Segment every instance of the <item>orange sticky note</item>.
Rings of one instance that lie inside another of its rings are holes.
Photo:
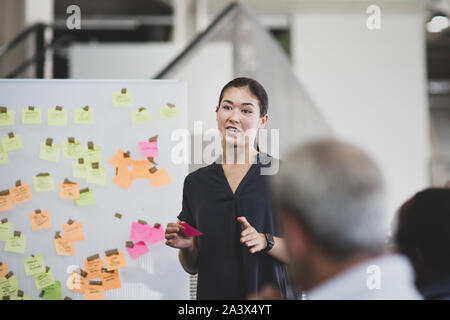
[[[9,272],[8,269],[8,263],[4,262],[1,262],[0,269],[0,278],[4,277]]]
[[[8,189],[8,193],[4,195],[0,195],[0,212],[2,211],[6,211],[11,210],[14,208],[13,199]]]
[[[29,215],[31,222],[31,226],[33,231],[39,230],[51,227],[52,226],[49,211],[47,210],[43,210],[39,213],[34,212],[29,214]]]
[[[88,274],[88,279],[97,278],[101,278],[102,275],[103,261],[99,256],[98,258],[90,260],[85,259],[84,262],[85,269]]]
[[[149,179],[154,187],[158,187],[171,183],[171,180],[169,176],[166,168],[162,168],[160,169],[159,169],[153,173],[151,173]]]
[[[108,271],[115,270],[126,267],[126,261],[123,252],[119,252],[118,254],[113,254],[109,256],[105,256],[105,260]]]
[[[54,238],[54,243],[56,251],[58,255],[67,256],[74,256],[75,254],[74,243],[66,240],[63,238]]]
[[[85,291],[88,283],[87,275],[84,276],[74,271],[70,276],[67,282],[67,289],[73,292],[84,294]]]
[[[25,202],[31,200],[33,196],[32,195],[31,190],[28,183],[25,183],[15,187],[10,188],[10,192],[12,196],[14,203],[18,204],[19,203]]]
[[[71,224],[67,224],[69,223],[63,224],[64,240],[74,242],[79,241],[83,241],[84,239],[84,235],[83,226],[81,222],[74,222]]]
[[[133,160],[132,163],[132,171],[131,171],[133,178],[149,178],[150,174],[149,170],[152,166],[151,162],[147,160]]]
[[[133,178],[132,174],[129,170],[128,167],[120,167],[118,168],[117,169],[117,175],[113,178],[113,182],[123,189],[128,190],[132,184],[134,179]]]
[[[105,269],[102,269],[102,282],[104,290],[111,290],[121,288],[121,283],[118,270],[109,271]]]
[[[78,183],[61,183],[60,186],[60,199],[78,199],[80,198],[79,187]]]
[[[131,161],[132,161],[131,157],[125,157],[124,155],[124,151],[121,149],[119,149],[113,157],[109,160],[109,164],[111,164],[114,168],[123,167],[127,167],[131,165]]]
[[[104,290],[102,285],[98,285],[88,284],[85,291],[84,295],[84,299],[87,300],[104,300]]]

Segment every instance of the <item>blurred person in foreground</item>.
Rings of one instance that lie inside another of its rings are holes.
[[[351,145],[332,140],[322,140],[308,144],[292,153],[286,161],[273,181],[274,201],[281,217],[290,260],[289,266],[292,276],[300,288],[306,292],[306,299],[422,299],[414,285],[414,272],[406,257],[396,254],[388,254],[386,247],[386,237],[385,228],[388,217],[385,202],[385,187],[378,167],[364,152]],[[258,298],[264,298],[265,292]]]
[[[450,189],[446,188],[430,188],[419,192],[401,206],[397,216],[397,229],[394,237],[397,248],[399,252],[405,254],[410,260],[416,272],[416,286],[426,299],[433,300],[450,300]]]

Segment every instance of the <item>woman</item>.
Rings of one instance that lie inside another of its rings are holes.
[[[263,286],[269,285],[276,286],[285,298],[292,298],[293,294],[283,262],[287,264],[288,260],[283,239],[279,235],[278,224],[272,215],[268,185],[268,176],[261,174],[262,163],[261,158],[270,156],[260,153],[255,144],[257,130],[263,128],[268,120],[268,98],[265,90],[257,81],[247,78],[235,78],[222,89],[216,111],[216,119],[222,139],[222,157],[215,162],[188,175],[184,182],[182,211],[177,218],[202,231],[203,235],[194,238],[185,236],[180,232],[185,228],[177,223],[168,223],[166,230],[166,245],[179,249],[179,259],[184,269],[191,274],[198,274],[197,299],[245,299],[261,290]]]

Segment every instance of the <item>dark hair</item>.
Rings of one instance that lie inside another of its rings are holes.
[[[439,279],[450,275],[450,189],[440,188],[429,188],[418,193],[401,206],[398,213],[398,222],[395,240],[398,250],[410,259],[416,271],[417,275],[416,281],[419,288]]]
[[[260,83],[253,79],[244,77],[239,77],[234,79],[229,82],[222,88],[219,99],[219,106],[221,102],[224,94],[227,89],[231,87],[239,88],[242,87],[248,87],[251,93],[258,99],[260,108],[260,118],[267,114],[268,110],[268,96],[264,88]]]

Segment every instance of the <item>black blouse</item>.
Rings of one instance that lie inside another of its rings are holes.
[[[198,239],[198,276],[197,299],[204,300],[223,299],[246,299],[251,295],[256,293],[267,284],[271,284],[280,290],[285,298],[291,299],[296,297],[289,280],[285,265],[268,254],[261,252],[251,254],[248,247],[240,242],[241,225],[236,217],[245,216],[249,223],[260,233],[270,233],[276,236],[280,236],[278,219],[273,216],[270,199],[268,175],[261,175],[261,167],[270,166],[266,161],[262,162],[261,158],[277,161],[266,154],[258,155],[256,159],[240,183],[234,194],[231,189],[225,175],[219,159],[214,163],[189,174],[184,182],[182,210],[178,217],[179,221],[184,221],[196,228],[203,233]]]

